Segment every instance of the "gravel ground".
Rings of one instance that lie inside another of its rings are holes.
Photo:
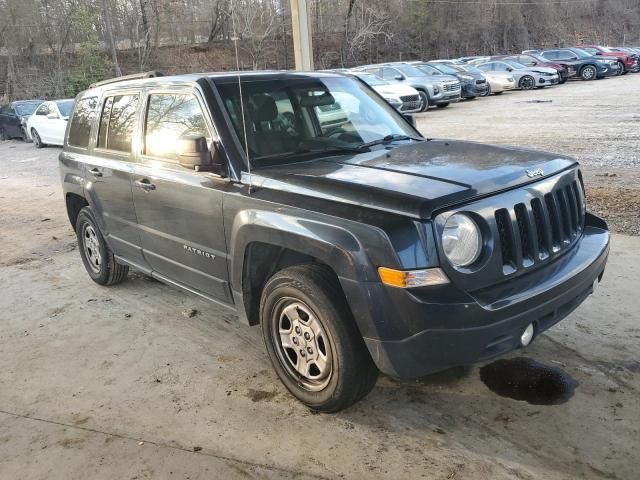
[[[589,208],[601,215],[608,221],[612,230],[633,235],[640,235],[640,112],[636,103],[640,89],[640,74],[629,74],[624,76],[589,82],[571,81],[564,85],[532,91],[507,92],[502,95],[462,102],[443,109],[433,110],[419,115],[418,126],[425,135],[432,137],[472,140],[540,149],[573,156],[580,161],[585,176]]]
[[[62,200],[55,147],[39,150],[17,141],[0,143],[0,479],[40,480],[133,479],[287,478],[560,480],[636,478],[640,442],[640,360],[638,356],[640,296],[640,238],[615,234],[605,277],[597,292],[561,323],[536,339],[527,349],[506,356],[511,360],[531,359],[545,365],[544,372],[561,371],[563,393],[552,406],[498,396],[483,383],[480,367],[453,370],[407,383],[381,376],[373,392],[356,406],[334,415],[315,415],[290,396],[271,370],[258,328],[241,327],[228,312],[132,271],[125,283],[108,289],[92,283],[84,270]],[[609,197],[614,186],[637,194],[636,167],[628,166],[617,156],[607,157],[607,168],[588,163],[605,157],[604,137],[587,143],[597,129],[591,118],[602,113],[598,108],[579,107],[580,102],[612,103],[606,122],[597,128],[627,134],[606,139],[610,146],[632,153],[639,144],[627,140],[633,116],[617,90],[627,85],[627,95],[640,84],[640,76],[585,84],[571,84],[551,91],[527,92],[473,102],[421,115],[421,127],[431,135],[495,141],[546,148],[580,156],[595,188],[602,188]],[[546,119],[567,135],[569,128],[557,119],[575,107],[572,123],[588,117],[583,128],[572,124],[573,140],[534,142],[552,134]],[[577,106],[564,106],[561,94],[575,95]],[[552,104],[517,103],[535,99],[554,99]],[[629,196],[618,197],[627,206]],[[589,149],[602,153],[586,156]]]

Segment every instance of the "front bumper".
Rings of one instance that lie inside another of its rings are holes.
[[[471,98],[486,95],[489,89],[489,84],[486,82],[482,84],[478,84],[474,81],[473,83],[462,83],[461,96],[464,98]]]
[[[550,77],[540,77],[538,81],[538,86],[550,86],[557,85],[559,82],[559,78],[556,74],[556,76]]]
[[[602,278],[609,251],[609,233],[603,221],[588,215],[582,236],[572,249],[552,263],[529,274],[479,292],[471,292],[469,301],[461,302],[454,298],[448,301],[446,289],[435,297],[424,298],[410,291],[385,287],[386,292],[375,292],[374,301],[370,291],[369,302],[383,302],[387,305],[369,305],[373,316],[388,316],[373,320],[387,326],[394,321],[393,313],[396,317],[408,315],[420,320],[426,328],[400,339],[364,338],[375,363],[383,373],[400,378],[414,378],[451,367],[483,361],[519,348],[521,334],[528,325],[533,323],[536,336],[561,320],[579,306],[592,291],[594,283]]]

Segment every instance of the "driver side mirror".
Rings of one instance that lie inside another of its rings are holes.
[[[53,113],[49,113],[47,116],[47,119],[52,120],[57,119],[59,118],[57,114]]]
[[[405,77],[402,75],[399,74],[394,76],[394,79],[400,81],[405,80]]]
[[[198,171],[205,171],[223,175],[223,157],[216,141],[214,144],[213,153],[209,150],[205,136],[192,137],[185,137],[179,140],[178,150],[179,154],[178,161],[181,166]]]
[[[513,68],[509,67],[508,67],[505,69],[509,72],[512,72],[513,70]]]

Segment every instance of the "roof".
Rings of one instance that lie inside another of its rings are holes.
[[[145,85],[155,85],[178,84],[194,83],[203,78],[209,78],[215,80],[236,80],[239,78],[250,80],[270,79],[312,78],[343,78],[344,76],[338,73],[314,71],[309,72],[301,71],[274,70],[270,71],[234,71],[193,73],[168,76],[157,76],[145,78],[126,79],[100,82],[86,90],[91,91],[103,89],[114,86],[121,88],[127,88]]]

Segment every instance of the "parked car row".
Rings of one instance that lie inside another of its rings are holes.
[[[73,107],[73,99],[50,101],[36,100],[16,101],[0,107],[0,140],[19,138],[25,141],[32,141],[38,149],[48,145],[62,146],[68,119]]]

